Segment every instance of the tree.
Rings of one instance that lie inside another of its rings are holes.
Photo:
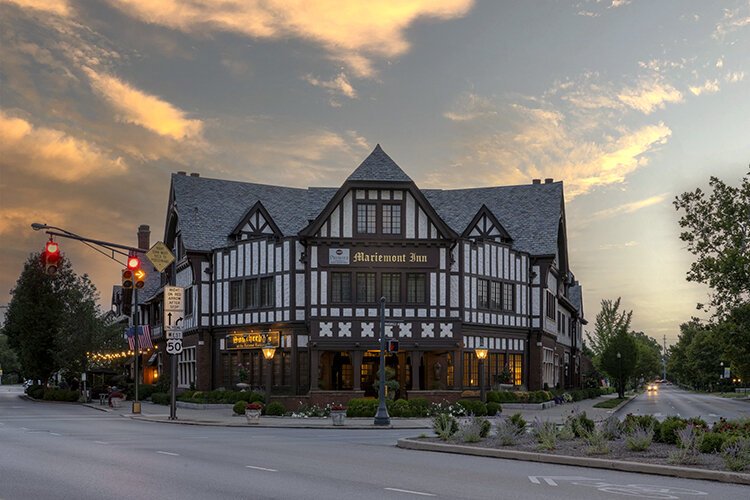
[[[714,291],[709,304],[714,308],[717,316],[722,317],[736,307],[750,302],[750,171],[738,187],[732,187],[715,177],[710,177],[710,186],[713,191],[708,196],[700,189],[690,192],[686,192],[675,198],[673,203],[677,211],[684,211],[679,223],[683,231],[680,236],[681,240],[687,243],[687,248],[697,259],[691,266],[687,274],[687,280],[706,284]],[[706,309],[702,304],[698,304],[698,309]]]
[[[606,299],[603,299],[601,303],[601,311],[596,315],[595,328],[593,334],[586,333],[588,340],[587,346],[590,348],[594,355],[594,362],[596,366],[604,350],[612,338],[621,333],[626,333],[630,331],[630,326],[632,315],[632,310],[627,312],[619,310],[621,297],[614,301]]]
[[[661,372],[661,347],[656,340],[642,332],[632,332],[633,337],[636,342],[637,352],[637,363],[634,370],[635,376],[642,376],[647,379],[657,378]]]
[[[624,391],[625,381],[631,377],[635,372],[638,355],[637,345],[634,336],[626,332],[619,332],[611,338],[601,354],[601,368],[612,378],[618,381],[618,394],[620,398],[624,398]]]
[[[121,337],[117,338],[112,330],[103,323],[97,303],[98,292],[86,275],[76,276],[69,261],[61,256],[57,274],[49,277],[44,271],[40,254],[33,254],[27,260],[14,288],[11,292],[12,298],[8,308],[4,330],[8,337],[10,346],[15,350],[25,374],[46,384],[52,374],[61,370],[77,375],[82,372],[85,366],[87,352],[96,350],[107,344],[121,346]]]
[[[0,368],[2,368],[3,376],[8,376],[12,373],[17,374],[13,376],[15,380],[20,371],[20,364],[15,353],[8,344],[8,338],[4,333],[0,333]]]
[[[723,357],[725,361],[725,365],[729,365],[733,377],[739,378],[747,383],[750,379],[750,304],[746,304],[733,309],[724,320],[717,325],[715,330],[718,337],[722,340],[723,348]]]
[[[681,324],[680,331],[677,342],[670,347],[667,365],[668,378],[675,382],[686,385],[694,385],[695,380],[690,370],[690,362],[688,349],[694,338],[708,328],[696,318],[693,318],[690,322]]]

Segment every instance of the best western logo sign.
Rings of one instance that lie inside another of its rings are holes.
[[[329,248],[328,253],[328,264],[332,266],[349,265],[360,267],[401,267],[405,268],[418,267],[437,267],[439,258],[439,250],[435,248],[422,248],[418,249],[378,247],[378,248],[355,249],[351,248]]]

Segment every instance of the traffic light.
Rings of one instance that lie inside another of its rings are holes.
[[[55,275],[58,271],[60,256],[60,252],[58,244],[51,240],[47,242],[45,249],[44,256],[44,261],[45,273],[48,275]]]
[[[397,353],[399,350],[399,341],[394,339],[392,339],[387,341],[387,352],[392,353]]]
[[[140,268],[135,270],[133,274],[135,279],[134,281],[134,285],[136,289],[142,289],[145,283],[146,273]]]
[[[132,289],[134,285],[134,272],[129,269],[122,269],[122,289]]]

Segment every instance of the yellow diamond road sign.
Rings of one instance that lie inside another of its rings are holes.
[[[164,243],[159,241],[153,245],[145,255],[154,266],[158,272],[162,272],[176,259],[169,249]]]

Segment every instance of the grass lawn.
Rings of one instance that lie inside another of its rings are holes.
[[[600,402],[594,405],[595,408],[602,408],[609,409],[614,408],[618,406],[622,403],[628,400],[630,398],[620,398],[608,399]]]

